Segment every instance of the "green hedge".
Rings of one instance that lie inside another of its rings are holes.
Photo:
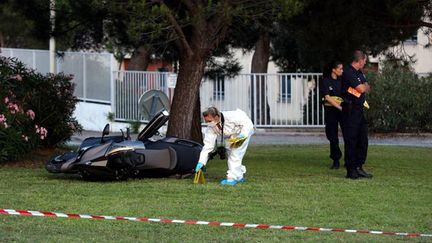
[[[0,161],[11,160],[16,159],[24,155],[41,146],[51,146],[68,139],[74,132],[82,130],[76,119],[72,117],[77,100],[73,95],[73,85],[71,82],[72,76],[62,74],[54,75],[43,75],[27,68],[24,64],[14,59],[0,57]]]
[[[383,69],[380,73],[368,73],[367,81],[371,84],[372,90],[367,96],[367,100],[371,107],[366,114],[369,125],[369,130],[377,132],[432,132],[432,77],[420,78],[408,68],[392,63],[386,63]]]

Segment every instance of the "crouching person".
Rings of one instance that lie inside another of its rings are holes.
[[[246,167],[241,163],[246,152],[250,139],[254,132],[253,124],[251,120],[244,111],[239,109],[232,111],[228,111],[220,112],[216,107],[210,107],[202,113],[205,121],[208,125],[204,137],[204,145],[200,155],[199,161],[196,167],[195,171],[199,171],[204,166],[205,166],[209,158],[209,153],[216,152],[223,160],[226,153],[228,160],[228,169],[226,178],[219,183],[222,185],[235,185],[244,182],[244,175],[246,172]],[[220,142],[219,147],[217,140],[220,135]]]

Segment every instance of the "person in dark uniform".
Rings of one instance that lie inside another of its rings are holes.
[[[357,179],[361,177],[372,178],[372,175],[363,170],[363,166],[366,160],[368,147],[368,129],[364,114],[364,107],[368,106],[365,99],[365,93],[370,92],[370,87],[363,73],[360,71],[364,66],[366,62],[366,54],[358,49],[353,53],[351,65],[345,68],[342,77],[342,96],[343,100],[342,107],[342,129],[345,147],[345,163],[347,171],[347,178],[353,179]]]
[[[321,84],[321,93],[323,97],[324,109],[325,124],[325,128],[326,136],[330,143],[330,158],[334,161],[330,168],[333,169],[338,169],[340,165],[339,161],[342,155],[342,153],[339,147],[338,131],[338,127],[341,122],[341,113],[342,109],[341,104],[342,100],[341,95],[341,78],[343,71],[343,64],[337,61],[333,61],[327,68],[325,73],[325,77]]]

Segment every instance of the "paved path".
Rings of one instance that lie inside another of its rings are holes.
[[[327,144],[328,142],[324,132],[266,132],[260,133],[258,132],[256,137],[250,143],[257,144]],[[432,134],[403,134],[398,133],[394,134],[369,134],[369,144],[374,145],[394,145],[409,146],[428,147],[432,147]],[[343,143],[343,139],[341,133],[339,137],[341,143]]]
[[[324,131],[318,130],[310,132],[304,132],[270,131],[258,130],[251,141],[251,144],[268,144],[272,145],[295,144],[327,144],[328,142],[325,136]],[[432,133],[420,134],[404,134],[397,133],[393,134],[369,134],[369,144],[374,145],[398,145],[405,146],[432,147]],[[87,137],[95,136],[96,137],[100,136],[101,132],[89,131],[84,131],[80,134],[74,134],[68,144],[73,145],[79,145]],[[340,137],[341,144],[343,142],[342,135]]]

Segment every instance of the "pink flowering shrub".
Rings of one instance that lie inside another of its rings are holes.
[[[39,147],[53,146],[70,138],[73,133],[81,130],[81,127],[72,115],[77,101],[73,93],[74,86],[71,82],[72,76],[62,74],[54,75],[43,75],[25,67],[22,63],[14,59],[6,58],[0,56],[0,161],[17,159],[21,156],[29,153],[33,150]]]

